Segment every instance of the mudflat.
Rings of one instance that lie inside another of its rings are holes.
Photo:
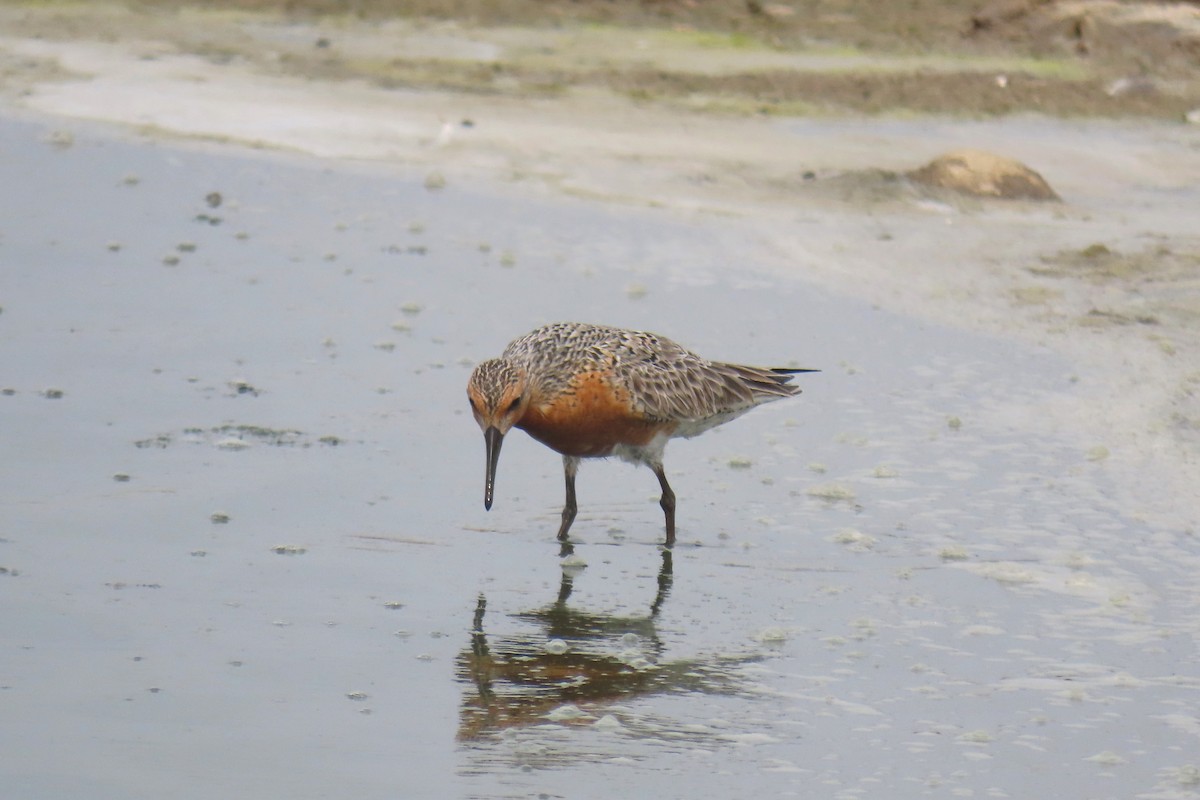
[[[1200,512],[1200,158],[1194,4],[1018,3],[978,8],[955,3],[562,3],[379,3],[346,12],[316,3],[0,4],[0,234],[4,529],[0,529],[0,694],[5,784],[28,796],[429,797],[802,794],[817,785],[848,796],[887,785],[891,796],[955,794],[1196,797],[1197,541]],[[507,442],[493,510],[482,510],[483,448],[462,394],[470,367],[537,323],[570,318],[657,330],[713,358],[824,370],[804,377],[804,393],[667,451],[678,503],[679,545],[664,552],[654,475],[619,464],[584,464],[572,554],[553,542],[563,487],[558,457],[530,441]],[[1006,198],[1011,161],[1057,199]]]

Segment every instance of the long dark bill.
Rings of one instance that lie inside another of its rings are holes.
[[[495,426],[489,426],[484,433],[486,446],[486,473],[484,507],[489,511],[492,505],[495,479],[497,465],[503,439],[503,434]]]

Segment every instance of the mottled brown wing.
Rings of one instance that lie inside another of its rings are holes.
[[[649,334],[639,333],[633,341],[625,343],[628,349],[620,354],[615,365],[618,378],[631,392],[640,410],[652,418],[667,420],[701,420],[750,408],[762,402],[799,393],[799,387],[788,385],[792,377],[786,372],[708,361],[688,351],[672,341]]]
[[[566,388],[578,373],[608,370],[629,393],[637,411],[654,420],[703,420],[749,408],[767,400],[799,394],[799,388],[788,385],[791,371],[765,369],[711,362],[696,355],[666,337],[647,332],[571,322],[549,324],[511,342],[503,355],[518,361],[531,371],[540,392],[551,397]]]

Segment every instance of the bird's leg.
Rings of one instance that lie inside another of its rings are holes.
[[[563,541],[567,539],[568,531],[577,514],[577,507],[575,487],[575,479],[579,462],[579,458],[568,456],[563,456],[566,494],[565,503],[562,513],[562,521],[557,536],[558,540]]]
[[[482,633],[482,626],[484,617],[486,610],[486,598],[481,592],[477,598],[477,605],[475,610],[472,632]]]
[[[671,549],[662,549],[662,564],[658,576],[658,591],[652,604],[650,614],[652,618],[657,616],[673,584],[673,558]]]
[[[569,570],[563,570],[558,596],[555,603],[556,607],[564,607],[571,594],[573,589],[573,577]]]
[[[672,547],[675,542],[675,514],[676,500],[675,495],[668,483],[663,466],[660,464],[653,467],[655,474],[659,481],[662,491],[660,505],[665,514],[666,542],[666,547]]]

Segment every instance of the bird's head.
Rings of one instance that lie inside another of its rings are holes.
[[[504,435],[519,421],[526,411],[529,402],[527,376],[524,370],[504,358],[482,361],[473,371],[467,385],[467,393],[474,418],[485,436],[486,456],[485,508],[490,509],[492,503],[496,469]]]
[[[527,389],[528,384],[525,371],[505,359],[490,359],[477,365],[470,377],[467,387],[467,394],[475,420],[485,433],[490,428],[496,428],[501,436],[505,435],[522,416],[528,404]]]

